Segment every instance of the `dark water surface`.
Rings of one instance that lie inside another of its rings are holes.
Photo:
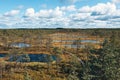
[[[41,54],[27,54],[29,56],[30,60],[30,62],[49,62],[49,60],[53,61],[56,60],[56,56],[55,55]],[[17,57],[16,56],[16,60],[14,56],[15,55],[11,55],[9,58],[9,61],[14,61],[21,62],[25,62],[21,60],[25,57],[23,57],[25,54],[22,55],[21,55]],[[8,55],[6,54],[0,54],[0,58],[6,57]]]

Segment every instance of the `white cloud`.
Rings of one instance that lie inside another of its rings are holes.
[[[37,15],[35,16],[42,17],[49,17],[52,11],[53,10],[41,10],[35,14]]]
[[[35,10],[32,8],[28,8],[25,13],[25,16],[30,17],[34,17],[35,15]]]
[[[32,8],[27,9],[25,13],[25,16],[30,17],[49,17],[47,18],[52,17],[59,17],[63,16],[64,12],[63,14],[62,9],[61,11],[59,7],[54,8],[56,9],[43,10],[38,11],[40,12],[34,12],[36,11]]]
[[[112,0],[113,3],[120,3],[120,0]]]
[[[61,17],[64,13],[60,10],[59,6],[58,8],[57,6],[53,12],[53,16],[57,16],[56,17],[60,16]]]
[[[71,15],[71,21],[72,19],[71,23],[74,23],[70,25],[72,25],[80,28],[81,26],[87,28],[87,27],[91,28],[89,27],[94,28],[92,27],[97,28],[106,28],[104,27],[109,28],[118,28],[118,27],[120,28],[119,24],[117,23],[120,23],[120,22],[117,21],[120,20],[120,9],[117,9],[116,5],[113,3],[107,2],[109,3],[100,3],[96,5],[91,7],[89,6],[85,6],[81,8],[78,10],[77,9],[78,13],[75,13]]]
[[[18,10],[12,10],[10,11],[5,13],[4,16],[12,17],[13,16],[18,15],[20,11]]]
[[[100,15],[101,13],[101,15],[106,14],[113,14],[116,10],[116,5],[112,3],[109,3],[109,2],[105,4],[104,3],[100,3],[92,7],[86,6],[83,7],[79,9],[79,12],[86,13],[90,13],[95,12],[95,13]]]
[[[79,12],[84,13],[90,13],[91,12],[91,8],[89,6],[85,6],[81,8],[80,7]]]
[[[16,23],[21,22],[21,18],[16,17],[12,17],[0,16],[0,28],[13,28],[13,25],[17,25],[16,24]],[[16,27],[17,27],[18,26],[16,26]]]
[[[74,14],[71,14],[70,17],[72,20],[77,21],[81,21],[88,20],[90,16],[90,14],[88,13],[78,13]]]
[[[58,7],[57,7],[53,9],[42,9],[38,11],[35,11],[34,8],[30,8],[26,9],[25,14],[21,15],[27,17],[10,17],[0,16],[0,27],[3,26],[11,28],[54,28],[58,27],[69,28],[106,28],[120,28],[120,9],[118,9],[114,3],[107,2],[109,3],[100,3],[94,6],[84,6],[81,8],[76,8],[75,5],[66,6]],[[11,10],[9,13],[9,15],[11,11],[11,13],[11,14],[15,13]]]

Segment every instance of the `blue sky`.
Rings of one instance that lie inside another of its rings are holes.
[[[120,28],[120,0],[0,0],[0,28],[55,28],[59,27],[68,28]]]

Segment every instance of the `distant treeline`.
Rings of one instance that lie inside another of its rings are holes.
[[[110,29],[106,28],[94,29],[71,29],[67,28],[69,29],[65,28],[55,28],[57,29],[51,28],[52,29],[48,28],[36,29],[30,29],[22,28],[20,29],[0,29],[0,36],[4,35],[5,36],[15,36],[13,35],[18,36],[19,36],[19,37],[24,35],[25,34],[32,35],[30,36],[37,35],[45,35],[55,33],[68,33],[77,32],[77,33],[89,35],[94,36],[106,37],[110,37],[110,35],[115,34],[113,33],[120,34],[120,28],[115,28],[117,29],[112,28],[114,29],[108,28]]]

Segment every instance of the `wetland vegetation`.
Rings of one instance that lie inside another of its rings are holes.
[[[61,29],[1,29],[0,32],[0,80],[120,80],[120,49],[120,29],[63,29],[59,28]]]

